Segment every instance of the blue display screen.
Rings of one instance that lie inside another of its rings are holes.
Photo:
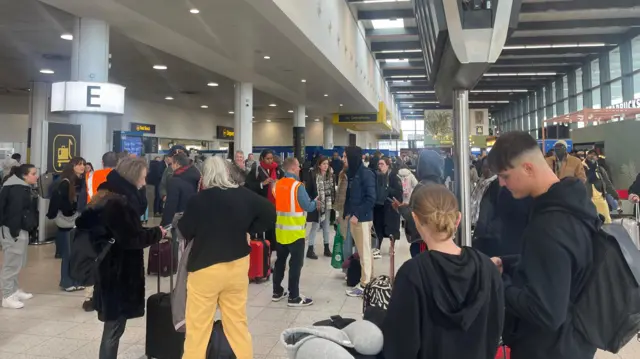
[[[143,138],[138,136],[122,136],[122,148],[131,154],[134,154],[140,158],[143,154],[143,150],[144,146],[143,142]]]

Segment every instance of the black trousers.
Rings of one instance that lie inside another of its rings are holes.
[[[160,187],[161,186],[158,185],[154,186],[154,203],[153,208],[154,214],[157,213],[162,213],[163,209],[163,203],[162,198],[160,194]]]
[[[277,259],[275,265],[275,270],[273,282],[273,290],[275,294],[280,294],[284,292],[284,289],[281,284],[284,278],[287,258],[290,256],[289,265],[288,290],[290,299],[295,299],[300,296],[299,289],[299,284],[302,266],[303,267],[306,243],[305,245],[305,238],[301,238],[290,244],[279,244],[277,247]]]
[[[119,342],[125,330],[127,319],[123,317],[113,321],[108,321],[104,323],[103,333],[99,353],[99,359],[117,359],[118,354]]]

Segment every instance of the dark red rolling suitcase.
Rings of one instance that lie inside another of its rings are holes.
[[[158,276],[157,283],[157,293],[150,296],[147,300],[146,331],[145,354],[147,358],[162,359],[181,359],[183,352],[185,334],[176,331],[173,322],[170,293],[173,291],[173,272],[174,268],[172,264],[174,258],[171,250],[171,242],[164,242],[169,244],[168,248],[169,264],[170,289],[169,293],[160,292],[160,276]],[[162,268],[156,267],[157,272],[162,273]],[[161,261],[152,262],[159,266]],[[152,263],[151,255],[149,262]]]
[[[270,279],[271,271],[271,260],[270,241],[263,239],[252,239],[250,242],[251,249],[250,258],[250,266],[248,275],[250,281],[259,282]]]
[[[150,248],[147,269],[147,273],[148,275],[160,273],[160,276],[167,277],[176,273],[178,267],[177,256],[174,256],[172,251],[173,247],[173,243],[170,241],[166,241],[151,246]]]

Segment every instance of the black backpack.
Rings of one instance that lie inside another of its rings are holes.
[[[112,239],[105,243],[100,252],[96,251],[89,231],[76,228],[71,232],[71,243],[69,264],[70,268],[70,277],[83,286],[91,286],[95,284],[95,279],[97,275],[98,266],[102,262],[116,240]]]

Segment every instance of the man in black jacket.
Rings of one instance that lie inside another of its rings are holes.
[[[190,158],[184,153],[179,153],[173,157],[173,176],[168,180],[167,187],[167,198],[162,218],[161,225],[164,226],[171,224],[176,213],[184,212],[189,199],[198,192],[201,179],[201,174],[199,170],[190,164]]]
[[[600,220],[583,183],[577,178],[559,179],[547,164],[534,139],[527,132],[510,132],[499,138],[489,155],[489,163],[493,171],[498,174],[500,184],[507,187],[516,199],[533,197],[531,217],[523,233],[521,255],[491,259],[504,272],[506,314],[504,340],[512,349],[512,359],[592,359],[597,348],[583,339],[574,328],[570,306],[584,285],[592,265],[593,247],[589,239],[600,224]]]
[[[160,186],[164,172],[167,167],[166,161],[160,157],[156,157],[153,161],[150,162],[148,175],[147,176],[147,184],[154,187],[154,191],[153,212],[156,217],[160,217],[162,212],[162,197],[160,193]]]

